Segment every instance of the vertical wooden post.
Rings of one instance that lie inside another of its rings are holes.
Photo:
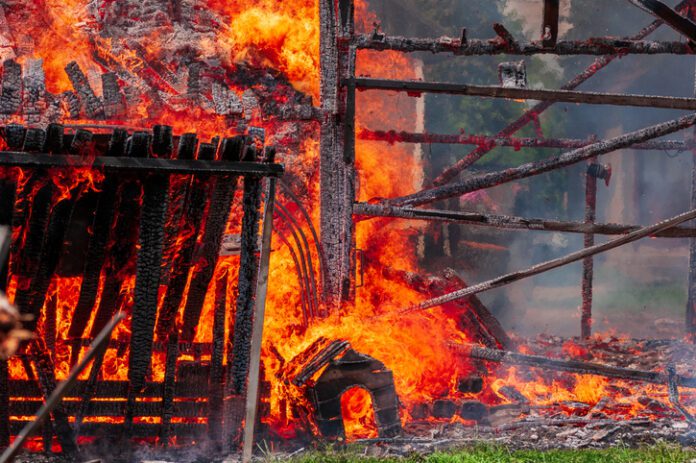
[[[593,287],[593,256],[583,258],[582,287],[582,303],[581,326],[581,337],[585,339],[590,337],[592,332],[592,309]],[[592,158],[588,165],[588,169],[586,173],[585,204],[585,224],[594,224],[596,217],[597,177],[590,171],[590,167],[596,162],[596,158]],[[584,247],[587,248],[594,245],[594,233],[586,233],[584,236]]]
[[[320,27],[321,125],[320,165],[321,199],[320,219],[322,247],[326,257],[326,276],[323,289],[324,300],[329,310],[337,308],[342,301],[350,297],[352,280],[351,276],[353,239],[352,209],[355,193],[354,148],[354,95],[354,91],[341,86],[341,80],[351,75],[351,54],[347,39],[353,32],[353,0],[319,0]]]
[[[686,325],[685,329],[687,337],[692,343],[696,341],[696,238],[690,238],[689,266],[688,281],[688,298],[686,310]],[[691,196],[690,202],[693,209],[696,205],[696,150],[692,150],[692,173]],[[694,81],[694,95],[696,95],[696,72],[695,70]],[[693,136],[696,137],[696,130],[695,128]]]
[[[275,202],[275,195],[276,179],[269,178],[265,197],[266,199],[263,218],[262,241],[261,245],[255,303],[252,330],[248,382],[246,394],[246,412],[245,417],[242,462],[247,463],[251,461],[254,437],[254,430],[256,421],[260,375],[260,362],[266,299],[268,284],[273,214]]]
[[[544,47],[554,47],[556,44],[558,36],[559,8],[560,0],[544,0],[544,13],[542,27],[542,43]]]

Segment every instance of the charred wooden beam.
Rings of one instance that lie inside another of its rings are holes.
[[[162,396],[162,425],[160,437],[164,444],[168,443],[172,430],[172,425],[171,421],[174,413],[174,398],[177,369],[177,361],[179,354],[179,328],[175,322],[175,318],[183,299],[184,292],[193,263],[194,252],[203,220],[206,201],[210,186],[209,176],[197,176],[192,181],[191,186],[184,199],[183,214],[190,229],[187,239],[183,242],[171,265],[171,272],[163,305],[160,311],[156,328],[158,338],[166,341],[165,373]],[[193,135],[180,139],[178,158],[185,159],[194,157],[197,138]],[[198,159],[211,160],[215,158],[216,146],[211,144],[201,143],[198,152]]]
[[[452,180],[462,171],[492,150],[496,146],[492,144],[478,147],[469,153],[447,169],[433,181],[434,186],[442,185]],[[536,122],[541,114],[555,103],[550,100],[538,103],[498,133],[495,137],[507,137],[515,133],[524,127],[530,122]],[[623,54],[613,54],[599,57],[582,72],[560,88],[564,90],[573,90],[592,77],[600,70],[607,66]],[[639,40],[646,38],[664,23],[660,20],[656,20],[636,34],[632,39]],[[689,5],[689,0],[685,0],[674,8],[680,10]]]
[[[13,60],[6,60],[3,64],[2,89],[2,93],[0,97],[0,114],[10,115],[18,113],[21,108],[23,90],[22,81],[22,70],[20,65]]]
[[[296,375],[290,379],[293,384],[299,387],[304,386],[307,382],[311,378],[334,359],[342,354],[350,348],[350,342],[343,340],[334,340],[314,355]]]
[[[390,143],[441,144],[451,144],[474,145],[482,148],[491,149],[498,146],[515,148],[517,150],[524,148],[574,149],[584,147],[596,142],[598,138],[594,136],[586,139],[565,139],[518,137],[501,137],[482,135],[417,133],[390,131],[375,131],[367,129],[363,129],[357,133],[357,137],[362,140],[383,141]],[[675,140],[658,140],[631,145],[630,150],[651,150],[674,151],[680,152],[688,150],[696,149],[696,142],[692,140],[681,141]]]
[[[39,377],[39,382],[46,401],[55,392],[57,384],[56,381],[53,361],[47,351],[45,343],[39,339],[34,339],[30,348],[32,356],[37,373]],[[66,411],[58,401],[52,412],[53,423],[56,434],[64,454],[70,458],[76,456],[78,451],[77,443],[72,429],[68,421],[68,416]]]
[[[106,257],[106,253],[112,222],[116,213],[116,207],[118,188],[122,179],[112,174],[105,177],[98,194],[96,208],[92,224],[92,233],[89,240],[79,297],[68,332],[68,337],[72,339],[80,338],[84,332],[95,304],[98,292],[101,272]],[[125,147],[125,141],[128,133],[122,129],[114,131],[106,155],[122,155]],[[76,363],[76,358],[73,354],[74,360],[72,364]],[[74,350],[74,354],[78,353]]]
[[[205,177],[196,177],[193,181],[189,194],[185,199],[183,216],[187,218],[187,226],[191,228],[186,239],[182,244],[171,266],[171,274],[164,301],[157,324],[157,330],[158,338],[164,339],[174,334],[178,337],[178,330],[174,323],[175,317],[183,299],[184,292],[194,260],[194,254],[204,217],[205,205],[211,185],[209,179]],[[199,148],[198,159],[212,159],[215,155],[215,148],[212,144],[202,143]]]
[[[29,312],[39,314],[44,304],[51,280],[58,265],[68,227],[77,199],[83,186],[79,185],[70,190],[68,197],[60,201],[52,207],[41,251],[40,263],[32,281],[31,288],[32,296],[29,302]],[[81,129],[74,135],[70,150],[77,152],[85,152],[93,133]],[[53,125],[54,135],[58,138],[62,137],[59,126]]]
[[[276,190],[276,179],[268,179],[268,185],[265,191],[265,204],[263,214],[263,225],[260,248],[254,245],[260,253],[253,272],[255,276],[251,299],[253,306],[251,315],[252,326],[250,339],[246,394],[245,415],[243,438],[242,461],[246,463],[250,462],[254,445],[254,433],[257,422],[257,411],[262,373],[261,356],[266,300],[269,282],[269,273],[273,218]],[[375,398],[376,422],[381,429],[387,427],[386,418],[391,416],[384,410],[377,405],[383,405],[381,394],[375,391],[371,391]],[[264,162],[274,162],[275,150],[271,148],[264,153]],[[397,410],[396,424],[400,429],[400,423]],[[257,236],[253,235],[249,239],[256,241]],[[233,375],[235,369],[233,360]],[[240,288],[242,281],[240,277]],[[239,303],[237,308],[239,312]]]
[[[232,390],[237,394],[243,394],[246,390],[250,362],[252,329],[254,321],[254,307],[259,266],[258,255],[259,248],[258,243],[259,225],[262,187],[260,178],[246,177],[244,181],[242,204],[244,215],[242,220],[240,265],[239,274],[237,304],[235,314],[233,349],[233,360],[230,377],[232,384]]]
[[[91,87],[87,78],[77,63],[73,61],[66,66],[65,70],[79,98],[86,115],[90,119],[104,119],[104,109],[102,101],[96,95]]]
[[[215,306],[213,324],[213,352],[211,356],[211,367],[209,380],[208,421],[210,438],[218,447],[222,447],[222,430],[224,387],[224,369],[225,331],[228,305],[227,295],[228,285],[228,273],[225,271],[215,284]]]
[[[548,47],[555,47],[557,42],[558,35],[559,11],[560,0],[544,0],[544,8],[541,36],[543,46]]]
[[[629,2],[635,5],[662,20],[673,29],[692,41],[696,41],[696,24],[687,17],[682,16],[663,2],[656,0],[629,0]]]
[[[679,131],[692,126],[696,123],[696,113],[681,118],[652,126],[604,141],[598,142],[580,149],[568,152],[556,157],[533,163],[528,163],[518,167],[498,172],[475,176],[462,181],[434,188],[403,197],[391,199],[386,202],[391,205],[420,205],[451,197],[459,196],[466,193],[537,175],[574,164],[593,157],[621,149],[636,143],[643,142]]]
[[[61,94],[61,98],[67,108],[70,119],[80,119],[81,115],[81,104],[80,100],[78,96],[75,92],[71,91],[66,91]]]
[[[590,338],[592,331],[592,307],[593,293],[594,261],[593,257],[589,256],[583,259],[583,265],[581,285],[582,302],[581,311],[581,337],[585,339]],[[597,178],[592,171],[593,162],[596,158],[588,164],[588,167],[585,178],[585,223],[590,226],[594,224],[596,217],[597,187]],[[590,233],[585,233],[583,239],[585,248],[589,248],[595,245],[594,234]]]
[[[356,220],[378,217],[388,217],[439,222],[456,223],[477,226],[514,230],[549,231],[585,234],[589,233],[597,235],[622,235],[641,229],[639,225],[631,225],[573,222],[499,215],[441,210],[419,209],[408,207],[399,207],[365,203],[356,203],[354,210]],[[656,237],[667,238],[696,238],[696,228],[690,227],[674,227],[652,235]]]
[[[45,169],[39,169],[32,172],[30,179],[25,183],[23,191],[17,193],[18,201],[13,218],[13,228],[26,226],[26,233],[23,244],[13,243],[15,255],[11,257],[13,266],[12,273],[17,276],[19,282],[17,292],[15,296],[15,303],[22,312],[31,315],[34,320],[27,322],[27,328],[33,331],[36,325],[39,313],[32,303],[35,292],[31,283],[39,269],[42,249],[50,215],[53,195],[55,188],[52,182],[48,178],[48,174]],[[26,151],[33,151],[42,149],[46,138],[46,131],[39,129],[27,129],[24,145]],[[30,208],[26,225],[24,221]]]
[[[656,233],[692,219],[696,217],[696,209],[695,209],[620,237],[610,241],[574,252],[562,257],[541,263],[520,271],[511,273],[468,287],[423,302],[398,311],[400,315],[424,310],[466,297],[506,285],[551,270],[624,245],[652,235]]]
[[[124,278],[135,259],[135,252],[138,236],[139,217],[141,212],[140,198],[142,190],[140,183],[132,179],[121,183],[119,187],[117,212],[113,229],[106,253],[109,257],[104,266],[104,283],[99,305],[95,314],[90,336],[96,336],[116,312],[120,304],[120,294]],[[129,156],[138,156],[142,154],[133,150],[133,145],[131,143],[125,154]]]
[[[477,39],[468,38],[464,44],[460,38],[446,37],[438,38],[420,38],[396,36],[386,36],[378,40],[373,39],[372,34],[357,34],[351,43],[359,49],[364,49],[382,51],[391,50],[409,53],[414,52],[449,53],[458,56],[498,55],[502,54],[521,55],[549,54],[556,55],[603,55],[626,54],[646,54],[650,55],[663,54],[686,55],[694,54],[694,50],[689,43],[674,41],[649,41],[625,39],[614,37],[595,37],[584,40],[578,40],[558,41],[554,47],[545,47],[542,42],[515,42],[511,44],[503,40]]]
[[[450,306],[445,306],[445,309],[459,316],[461,329],[471,334],[473,339],[490,347],[501,348],[510,348],[515,344],[502,327],[497,319],[490,312],[480,300],[474,295],[465,299],[453,301]],[[381,277],[400,282],[415,290],[426,294],[431,297],[447,293],[455,289],[466,285],[453,269],[446,269],[441,276],[425,276],[415,273],[386,267],[381,270]]]
[[[575,360],[552,359],[545,357],[521,354],[513,352],[486,348],[470,344],[462,344],[450,343],[452,349],[468,357],[492,362],[526,366],[573,373],[595,375],[618,379],[667,385],[669,381],[668,375],[663,372],[637,370]],[[677,376],[674,382],[683,387],[696,388],[696,378]]]
[[[102,169],[106,172],[123,172],[146,173],[156,172],[166,174],[188,174],[193,175],[206,174],[218,176],[237,175],[280,176],[283,172],[283,166],[279,164],[272,164],[221,160],[217,161],[191,160],[179,160],[155,158],[135,159],[124,157],[114,157],[98,156],[92,159],[82,159],[78,156],[67,155],[59,156],[51,156],[46,153],[37,152],[30,156],[26,156],[22,153],[11,151],[1,151],[0,156],[0,166],[15,166],[25,168],[38,168],[42,167],[67,169],[79,167],[88,167],[98,169]]]
[[[109,72],[102,74],[102,90],[104,102],[104,112],[106,119],[118,119],[124,116],[127,110],[124,96],[119,86],[117,73]]]
[[[344,85],[355,85],[358,90],[381,90],[403,92],[416,96],[426,93],[487,97],[520,100],[550,100],[557,102],[644,107],[689,110],[696,110],[696,98],[673,97],[661,96],[583,92],[568,90],[553,90],[459,84],[439,82],[428,82],[365,78],[344,79]]]
[[[137,255],[135,292],[131,326],[131,341],[128,376],[131,387],[128,397],[129,405],[126,412],[126,422],[128,427],[132,423],[133,411],[132,407],[136,396],[145,385],[145,378],[150,366],[152,354],[155,320],[157,315],[159,286],[160,286],[166,214],[168,198],[169,180],[167,176],[159,174],[153,174],[143,180],[143,203],[139,231],[139,249]],[[165,156],[172,150],[171,129],[160,127],[154,131],[155,136],[151,151],[157,156]],[[145,153],[151,157],[150,149],[144,148]],[[149,134],[146,143],[150,144]]]
[[[237,176],[221,176],[216,179],[199,251],[196,252],[200,257],[201,264],[191,278],[187,300],[184,310],[181,332],[181,340],[188,343],[193,340],[207,290],[214,273],[226,224],[228,219],[237,181]],[[245,145],[245,137],[240,136],[232,138],[225,139],[221,149],[222,158],[226,160],[240,161]]]
[[[41,114],[45,108],[45,104],[43,101],[46,95],[45,76],[43,69],[43,59],[30,59],[26,62],[24,82],[24,96],[23,112],[33,121],[38,121]]]

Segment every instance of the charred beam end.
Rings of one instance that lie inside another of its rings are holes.
[[[77,63],[73,61],[66,66],[65,70],[83,106],[86,116],[90,119],[104,119],[104,109],[102,101],[96,95],[91,87],[87,78]]]
[[[590,233],[598,235],[622,235],[641,229],[639,225],[628,225],[608,223],[604,224],[598,223],[571,222],[510,216],[428,209],[420,209],[408,207],[385,206],[377,204],[358,203],[354,204],[354,215],[358,221],[376,217],[385,217],[453,223],[459,223],[469,225],[514,230],[551,231],[583,234]],[[652,235],[656,237],[667,238],[689,238],[696,237],[696,228],[686,227],[674,227]]]
[[[234,175],[254,175],[279,177],[284,171],[282,164],[276,164],[253,162],[240,162],[224,160],[217,161],[209,160],[180,160],[153,158],[136,159],[128,157],[113,157],[99,156],[93,159],[84,159],[79,156],[54,156],[47,153],[38,152],[30,156],[20,152],[0,151],[0,166],[15,166],[25,168],[64,168],[87,167],[111,171],[174,174],[184,174],[199,175],[204,174],[217,176]]]
[[[669,381],[668,375],[662,372],[644,371],[574,360],[552,359],[545,357],[521,354],[520,353],[487,348],[470,344],[449,343],[452,349],[468,357],[492,362],[526,366],[573,373],[596,375],[611,378],[637,381],[667,385]],[[681,386],[692,388],[696,387],[696,378],[681,376],[677,376],[674,381]]]
[[[106,119],[118,119],[126,115],[126,108],[125,97],[121,91],[116,73],[110,72],[102,74],[102,90],[104,101],[104,112]]]
[[[424,204],[447,198],[453,197],[513,181],[534,176],[557,169],[569,166],[596,156],[604,154],[682,130],[696,124],[696,113],[681,118],[652,126],[611,139],[603,141],[538,162],[524,164],[518,167],[492,173],[475,176],[462,181],[445,185],[398,198],[390,199],[385,202],[390,205],[411,206]]]
[[[522,99],[574,103],[644,107],[689,110],[696,110],[696,98],[690,98],[659,96],[586,92],[567,90],[547,90],[492,86],[483,86],[436,82],[428,82],[362,78],[353,78],[342,81],[344,85],[354,86],[359,90],[380,90],[405,92],[413,96],[418,96],[422,93],[430,93],[512,99],[517,100]]]
[[[7,60],[4,62],[2,82],[2,94],[0,97],[0,113],[7,115],[17,114],[21,108],[23,88],[22,77],[22,68],[15,60]]]
[[[544,47],[555,47],[557,41],[558,35],[559,9],[560,0],[544,0],[544,11],[542,27],[542,43]]]
[[[574,252],[560,258],[547,261],[517,272],[510,273],[496,278],[437,297],[403,309],[397,312],[398,316],[429,309],[453,301],[496,288],[576,262],[588,257],[610,250],[652,235],[656,233],[692,219],[696,217],[696,209],[687,212],[607,242]]]
[[[641,54],[664,54],[691,55],[696,51],[689,43],[673,41],[662,42],[625,39],[614,37],[598,37],[580,41],[558,41],[555,46],[551,47],[544,46],[543,42],[518,42],[512,47],[506,42],[502,40],[470,39],[463,43],[461,39],[448,37],[438,38],[419,38],[395,36],[388,36],[375,41],[372,34],[356,34],[351,43],[359,49],[367,49],[379,51],[391,50],[409,53],[414,52],[447,53],[462,56],[498,55],[502,54],[523,55],[545,54],[562,55],[592,55]]]
[[[629,2],[661,19],[673,29],[692,41],[696,41],[696,23],[678,13],[663,2],[656,0],[629,0]]]

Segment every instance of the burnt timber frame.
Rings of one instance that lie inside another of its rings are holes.
[[[158,261],[154,268],[160,270],[163,258],[164,219],[170,192],[165,188],[156,196],[154,216],[141,214],[139,229],[141,248],[137,251],[138,265],[135,269],[135,293],[148,296],[133,306],[133,314],[146,309],[150,323],[141,326],[138,337],[133,326],[129,340],[112,340],[97,356],[88,380],[80,380],[60,406],[63,417],[75,417],[75,425],[65,427],[66,440],[79,436],[101,434],[159,440],[166,445],[167,432],[174,432],[178,438],[196,440],[208,435],[208,425],[215,426],[216,414],[220,413],[218,388],[201,389],[200,384],[208,384],[207,363],[215,363],[217,370],[212,381],[218,383],[223,374],[221,346],[242,340],[256,350],[250,334],[231,328],[228,340],[214,338],[216,334],[224,339],[224,318],[232,318],[240,306],[255,300],[256,308],[249,321],[261,323],[252,316],[263,313],[265,298],[257,297],[257,279],[268,282],[268,264],[261,265],[255,257],[259,232],[258,216],[250,213],[251,207],[246,207],[232,220],[251,224],[241,237],[240,273],[254,276],[243,284],[236,283],[237,300],[223,301],[213,337],[213,344],[183,343],[174,346],[172,375],[161,382],[152,379],[149,371],[151,352],[165,353],[170,345],[165,341],[154,342],[154,315],[160,307],[155,297],[163,278],[155,273],[147,285],[143,283],[142,269],[151,261]],[[171,175],[181,175],[228,188],[231,203],[236,187],[228,179],[242,177],[247,184],[260,184],[265,178],[274,183],[284,172],[283,165],[275,163],[273,146],[260,151],[247,149],[256,141],[245,135],[225,139],[219,150],[216,144],[208,158],[200,153],[214,145],[200,143],[199,158],[194,160],[197,143],[195,136],[174,137],[168,126],[156,126],[152,133],[140,131],[130,134],[121,129],[115,130],[110,139],[97,134],[93,138],[95,156],[82,157],[66,151],[85,130],[80,128],[75,135],[64,133],[65,125],[51,124],[59,144],[52,144],[50,134],[44,145],[32,150],[7,141],[12,151],[0,151],[0,169],[18,168],[27,173],[80,168],[101,171],[104,180],[115,179],[125,185],[119,192],[118,211],[124,206],[123,192],[129,184],[143,185],[143,210],[148,209],[147,185],[167,185]],[[38,382],[31,368],[27,369],[27,380],[11,379],[4,375],[0,380],[9,419],[0,421],[1,435],[16,435],[55,386],[54,363],[38,363],[37,358],[50,358],[39,348],[20,353],[19,358],[26,367],[33,360],[40,377],[49,379]],[[122,355],[130,348],[129,379],[133,369],[134,381],[106,381],[101,378],[100,371],[107,350],[115,350]],[[56,340],[54,332],[46,342],[51,351],[70,349],[79,353],[91,340],[82,325],[75,339]],[[249,383],[249,369],[258,373],[257,356],[250,359],[242,373]],[[173,146],[188,144],[192,138],[193,145],[186,155],[173,155]],[[146,245],[143,241],[143,228],[156,235],[155,245]],[[12,124],[0,130],[5,139],[23,126]],[[207,261],[216,264],[220,246],[215,246]],[[229,434],[223,434],[215,442],[232,442]],[[270,236],[270,222],[266,220],[262,233]],[[272,189],[267,193],[266,202],[272,202],[276,191]],[[193,360],[176,363],[181,355],[191,355]],[[150,251],[146,262],[139,262],[145,248]],[[22,133],[43,133],[43,129],[23,129]],[[51,437],[51,426],[44,426],[47,443]],[[254,204],[259,209],[261,192],[259,187]],[[171,215],[178,218],[175,233],[181,233],[181,217]],[[112,225],[117,219],[114,211],[107,221]],[[172,322],[166,330],[178,331],[179,327]],[[134,364],[134,352],[139,352],[140,364]],[[19,194],[25,194],[26,187],[16,186]],[[51,329],[55,322],[47,320],[47,329]],[[166,179],[158,183],[151,182],[152,178]],[[159,417],[159,421],[148,420],[143,417]],[[230,433],[238,434],[241,429],[229,429]],[[46,241],[43,248],[57,245]],[[103,422],[105,418],[116,418],[111,422]],[[5,214],[4,222],[13,219]],[[137,249],[135,240],[130,247]]]
[[[352,298],[355,290],[354,229],[356,222],[371,217],[385,217],[456,222],[497,227],[576,232],[584,233],[587,246],[591,246],[594,233],[629,233],[638,227],[615,224],[595,224],[591,193],[588,197],[586,223],[580,224],[522,218],[472,217],[464,213],[416,209],[415,207],[461,193],[452,182],[458,174],[497,146],[563,148],[579,150],[594,145],[599,155],[625,148],[686,151],[693,150],[694,141],[654,141],[659,135],[654,133],[600,150],[601,140],[512,138],[514,134],[531,122],[556,102],[563,101],[587,104],[610,104],[646,107],[677,107],[693,111],[696,100],[693,96],[684,98],[580,92],[575,89],[620,56],[635,54],[660,54],[691,55],[696,53],[693,41],[696,23],[680,14],[696,2],[685,0],[672,9],[656,1],[633,1],[658,18],[635,35],[627,38],[599,37],[576,41],[558,40],[558,0],[545,0],[539,41],[518,41],[500,24],[493,25],[494,37],[486,39],[469,39],[465,31],[458,37],[422,38],[391,36],[376,33],[356,34],[353,27],[352,0],[324,0],[320,2],[322,77],[322,194],[321,215],[322,239],[328,268],[324,286],[324,299],[330,310],[340,307],[341,302]],[[359,50],[444,53],[456,56],[512,55],[593,55],[598,57],[587,69],[558,90],[507,89],[432,82],[395,81],[355,77],[355,62]],[[527,98],[541,101],[496,136],[473,136],[362,130],[355,133],[355,92],[363,89],[407,92],[413,97],[428,92],[500,98]],[[355,138],[400,143],[445,143],[478,145],[474,150],[436,178],[432,186],[441,187],[446,195],[433,194],[430,189],[402,198],[392,198],[379,204],[355,204]],[[695,303],[696,293],[696,244],[692,244],[688,320],[689,330],[696,333]],[[647,37],[663,25],[667,25],[689,39],[681,42],[649,41]],[[582,336],[589,336],[591,327],[591,286],[587,285],[591,272],[586,273],[583,296],[585,303]],[[689,228],[673,228],[660,233],[664,237],[693,234]],[[502,183],[517,180],[501,174]],[[692,126],[691,121],[679,130]],[[559,163],[550,169],[563,168]],[[696,183],[696,157],[694,178]]]

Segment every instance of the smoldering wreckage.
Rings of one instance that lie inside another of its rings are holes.
[[[156,459],[249,461],[261,447],[283,455],[298,454],[320,442],[358,441],[373,455],[397,455],[435,450],[486,439],[537,448],[606,446],[619,441],[637,444],[661,439],[690,445],[695,439],[693,358],[696,351],[696,229],[687,223],[696,217],[696,196],[691,198],[692,210],[649,226],[596,222],[597,186],[620,174],[597,157],[622,149],[695,151],[694,137],[663,138],[695,127],[696,98],[579,91],[579,86],[625,55],[694,55],[696,2],[686,0],[673,7],[656,0],[630,0],[653,21],[630,38],[602,37],[571,41],[559,39],[559,0],[538,2],[543,28],[534,42],[515,37],[503,24],[492,24],[490,38],[472,39],[464,28],[457,37],[423,38],[389,36],[359,16],[374,17],[362,0],[294,0],[288,3],[181,0],[35,2],[9,0],[0,5],[0,49],[2,53],[0,217],[3,232],[0,313],[0,445],[6,449],[0,460],[138,461]],[[647,237],[692,240],[685,340],[644,340],[592,334],[593,256]],[[431,276],[418,267],[412,233],[391,225],[403,220],[512,230],[582,234],[583,250],[470,286],[452,269]],[[476,294],[573,263],[583,262],[581,336],[523,338],[507,331]],[[585,221],[579,222],[422,208],[426,205],[586,162]],[[495,136],[370,129],[371,113],[388,122],[414,109],[404,102],[427,93],[537,101]],[[606,140],[515,136],[557,102],[683,110],[688,115]],[[497,70],[500,85],[486,86],[422,81],[408,71],[409,54],[420,52],[458,56],[511,55]],[[415,194],[405,178],[416,164],[403,143],[469,145],[476,147]],[[594,62],[558,90],[531,88],[522,55],[594,55]],[[459,176],[497,146],[562,149],[564,154],[500,171]],[[380,171],[371,159],[378,159],[386,141],[397,169]],[[355,69],[359,57],[381,72],[401,79],[366,77]],[[649,35],[662,28],[675,30],[680,40],[652,41]],[[290,22],[263,23],[263,15],[290,15]],[[398,105],[381,98],[401,93]],[[595,245],[596,234],[612,238]],[[298,21],[307,35],[295,34]]]

